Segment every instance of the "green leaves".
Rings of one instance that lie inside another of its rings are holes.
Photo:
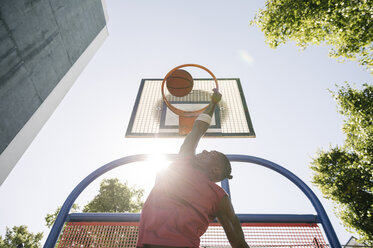
[[[47,214],[46,218],[45,216],[46,226],[49,228],[51,228],[53,225],[60,211],[61,207],[58,207],[55,212],[51,214]],[[71,208],[70,213],[73,213],[78,212],[79,208],[80,209],[79,205],[74,203]]]
[[[3,248],[15,248],[21,245],[24,245],[21,247],[28,248],[34,248],[41,247],[40,240],[42,239],[43,235],[42,233],[32,234],[34,233],[29,232],[27,226],[23,225],[19,226],[14,226],[12,229],[6,228],[6,232],[4,240],[0,235],[0,247]]]
[[[99,194],[95,196],[95,198],[84,207],[83,212],[138,212],[141,210],[143,203],[141,199],[143,195],[143,190],[129,187],[127,182],[123,183],[119,182],[119,179],[115,178],[116,179],[105,179],[101,182],[100,187]]]
[[[105,179],[101,182],[99,192],[94,198],[94,199],[84,206],[83,212],[112,212],[116,213],[125,212],[138,212],[141,210],[143,203],[142,199],[144,191],[143,189],[137,189],[134,187],[130,187],[127,182],[121,183],[117,177],[113,179]],[[54,213],[49,214],[45,217],[46,225],[50,228],[54,223],[57,217],[61,207],[58,207]],[[72,208],[70,212],[77,212],[80,208],[78,204],[73,204]]]
[[[347,84],[343,87],[339,87],[337,93],[332,93],[339,106],[338,111],[346,117],[343,127],[343,130],[346,135],[345,144],[341,147],[330,147],[328,151],[319,151],[317,155],[313,160],[311,168],[314,172],[313,183],[317,185],[326,197],[333,200],[338,206],[337,211],[340,218],[347,227],[356,231],[366,243],[372,244],[373,236],[373,86],[365,84],[363,90],[357,90],[352,88]]]
[[[266,37],[266,41],[270,47],[275,48],[281,44],[290,40],[295,41],[298,46],[305,49],[309,44],[324,45],[330,45],[332,48],[329,54],[332,57],[340,57],[358,61],[363,66],[373,73],[373,2],[365,0],[346,1],[334,0],[314,0],[310,1],[292,0],[267,0],[265,9],[260,9],[252,21],[250,25],[257,25],[264,33]]]
[[[347,149],[353,149],[359,156],[362,161],[366,163],[372,162],[373,146],[373,86],[365,84],[363,90],[359,91],[353,89],[349,86],[343,87],[340,88],[337,94],[333,94],[339,106],[339,112],[343,115],[347,117],[343,126],[343,130],[347,137],[345,145]]]

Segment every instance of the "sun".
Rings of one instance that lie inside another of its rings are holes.
[[[172,162],[173,155],[172,157],[167,154],[177,155],[181,142],[182,141],[174,139],[170,140],[164,140],[151,139],[147,140],[128,140],[125,146],[126,154],[142,154],[146,155],[146,159],[128,164],[129,165],[122,166],[111,173],[110,177],[117,177],[123,181],[127,181],[129,185],[134,186],[140,189],[144,189],[144,200],[155,185],[156,178],[159,173],[167,168]]]
[[[148,166],[150,171],[148,172],[153,172],[156,174],[163,170],[164,170],[168,167],[171,162],[165,155],[156,153],[154,154],[150,154],[148,159],[146,160],[147,166]]]
[[[149,194],[155,183],[157,175],[162,171],[166,169],[170,165],[172,161],[171,161],[164,155],[156,153],[153,154],[149,154],[147,159],[143,161],[134,163],[126,168],[123,168],[120,173],[120,177],[124,180],[128,181],[130,185],[135,185],[137,188],[144,189],[144,201]]]

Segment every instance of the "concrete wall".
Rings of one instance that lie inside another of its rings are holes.
[[[0,185],[6,177],[66,93],[81,71],[107,36],[106,21],[103,5],[100,0],[0,0],[0,155]],[[42,115],[38,114],[41,107],[49,111],[43,111]],[[29,125],[32,129],[26,129]]]

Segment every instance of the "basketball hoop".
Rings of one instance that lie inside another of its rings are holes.
[[[186,67],[196,67],[204,70],[209,73],[214,80],[217,89],[219,88],[218,86],[218,82],[215,76],[210,70],[203,66],[196,64],[186,64],[175,67],[164,77],[161,87],[162,96],[165,103],[170,110],[179,116],[179,134],[182,135],[187,135],[191,130],[193,126],[193,124],[195,120],[198,116],[200,114],[205,110],[207,109],[208,105],[198,110],[190,111],[185,111],[177,108],[172,105],[167,99],[165,95],[164,88],[165,82],[166,84],[167,79],[172,73],[181,68]]]

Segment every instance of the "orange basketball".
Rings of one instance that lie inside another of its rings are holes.
[[[170,93],[174,96],[181,97],[185,96],[190,93],[193,88],[193,80],[192,76],[186,71],[180,69],[175,71],[167,78],[166,83],[167,88]]]

